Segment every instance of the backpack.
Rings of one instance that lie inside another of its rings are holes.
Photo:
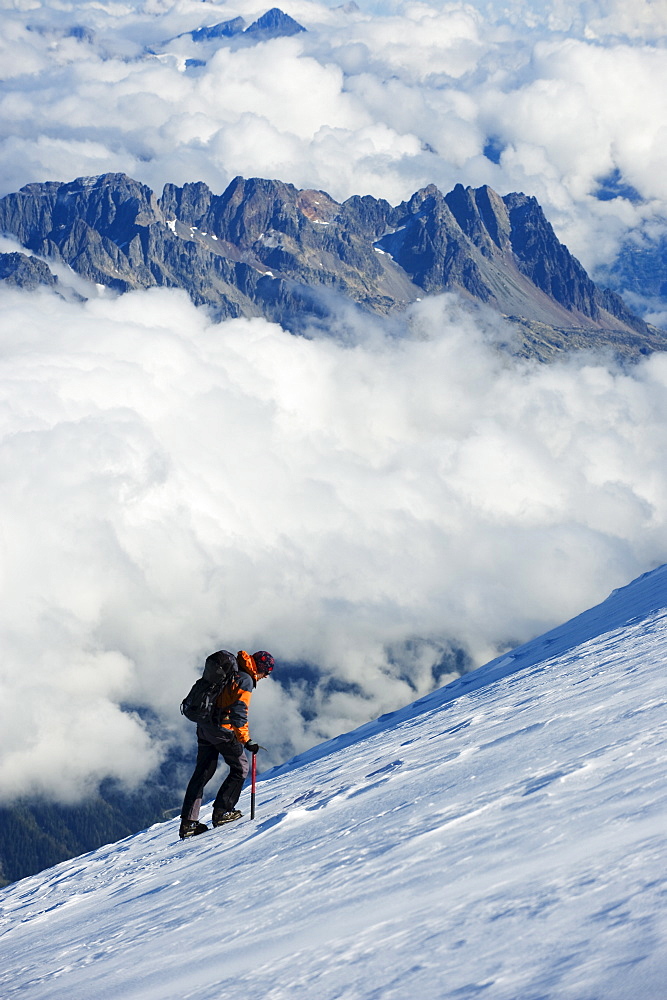
[[[181,714],[191,721],[198,723],[216,723],[218,711],[216,704],[218,697],[237,672],[237,660],[233,654],[225,650],[220,650],[207,657],[202,677],[196,681],[180,706]]]

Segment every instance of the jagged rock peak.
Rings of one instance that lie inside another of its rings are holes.
[[[265,38],[291,35],[306,31],[304,27],[291,17],[278,8],[272,8],[250,25],[246,30],[245,34],[258,34]]]
[[[224,233],[226,239],[247,248],[269,230],[276,230],[296,238],[305,221],[329,223],[337,214],[340,206],[324,192],[297,189],[294,185],[280,181],[260,178],[245,179],[239,176],[233,179],[221,196],[212,203],[211,216],[216,233]]]
[[[488,244],[489,239],[499,249],[505,251],[511,249],[509,215],[504,201],[494,190],[487,186],[476,189],[457,184],[454,189],[445,196],[445,200],[462,231],[485,252],[491,249]]]
[[[166,184],[158,204],[167,220],[178,219],[186,225],[198,225],[209,209],[213,198],[212,192],[204,182],[185,183],[181,188],[171,183]]]
[[[412,195],[408,202],[404,202],[399,206],[399,210],[404,207],[410,214],[414,214],[420,211],[424,205],[431,206],[437,205],[440,206],[445,202],[445,197],[438,187],[434,184],[429,184]]]

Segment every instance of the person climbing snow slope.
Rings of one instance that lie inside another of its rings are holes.
[[[205,786],[215,774],[220,755],[230,769],[215,797],[211,824],[215,827],[241,818],[242,813],[235,808],[249,769],[249,763],[245,750],[252,754],[256,754],[260,746],[249,737],[248,712],[253,691],[258,681],[270,675],[275,665],[274,657],[266,651],[259,651],[251,655],[242,649],[236,656],[236,669],[216,700],[213,719],[197,724],[197,755],[195,767],[185,793],[182,809],[179,836],[183,839],[205,832],[209,828],[198,820]],[[231,653],[223,650],[211,655],[217,657],[234,657]]]

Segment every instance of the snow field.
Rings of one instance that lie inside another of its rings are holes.
[[[76,1000],[260,997],[264,1000],[449,1000],[663,1000],[667,995],[666,705],[667,613],[663,608],[637,615],[637,583],[570,624],[397,713],[303,755],[259,780],[257,816],[181,843],[176,819],[20,882],[0,893],[0,995],[4,998]],[[574,646],[573,640],[611,625],[615,626]],[[550,645],[559,655],[532,663]],[[248,791],[239,805],[249,813]]]

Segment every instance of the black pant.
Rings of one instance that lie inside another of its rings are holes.
[[[195,768],[185,793],[181,814],[183,820],[198,820],[205,786],[215,773],[220,755],[229,767],[229,772],[219,789],[214,802],[214,811],[226,812],[233,810],[236,805],[249,769],[248,760],[241,743],[231,731],[212,725],[198,725],[197,730],[197,738],[198,748]]]

